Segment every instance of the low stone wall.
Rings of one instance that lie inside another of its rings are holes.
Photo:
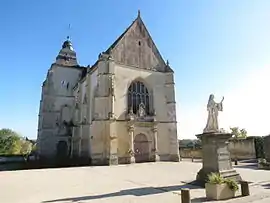
[[[234,140],[233,139],[229,141],[229,150],[231,153],[231,158],[234,159],[243,160],[252,159],[256,159],[256,155],[254,138],[250,138]],[[196,159],[202,158],[202,153],[201,149],[185,148],[180,148],[180,154],[181,158],[198,158]]]
[[[181,158],[192,158],[192,157],[197,159],[201,159],[202,157],[202,151],[201,149],[185,148],[181,148],[180,150],[180,154]]]
[[[231,154],[231,158],[234,159],[244,160],[245,159],[256,159],[256,153],[255,146],[255,142],[253,137],[248,138],[244,139],[233,139],[229,141],[229,150]]]

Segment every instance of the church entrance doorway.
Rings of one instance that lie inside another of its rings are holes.
[[[63,161],[67,159],[69,154],[68,150],[68,146],[66,141],[59,141],[57,144],[57,158],[59,161]]]
[[[150,155],[149,151],[150,147],[149,146],[149,142],[144,134],[139,134],[135,136],[134,145],[135,158],[135,162],[138,163],[146,162],[150,161]]]

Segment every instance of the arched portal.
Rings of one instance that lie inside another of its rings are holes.
[[[59,141],[57,144],[57,158],[62,160],[67,159],[69,154],[68,145],[66,141]]]
[[[134,143],[135,161],[137,163],[146,162],[150,161],[150,151],[149,142],[144,134],[139,134],[135,136]]]

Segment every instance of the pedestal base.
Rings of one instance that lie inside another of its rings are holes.
[[[237,181],[241,181],[241,176],[233,169],[231,161],[231,156],[228,147],[228,141],[232,136],[232,134],[228,133],[204,133],[196,136],[200,139],[201,139],[202,143],[202,151],[203,165],[202,169],[198,172],[196,179],[200,184],[204,185],[207,180],[210,173],[219,173],[222,177],[232,179]]]

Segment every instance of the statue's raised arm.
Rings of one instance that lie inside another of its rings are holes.
[[[220,103],[223,103],[224,99],[224,95],[223,97]]]
[[[209,97],[208,104],[207,103],[208,117],[206,126],[204,130],[204,133],[210,133],[219,132],[218,119],[218,113],[219,111],[223,111],[223,106],[224,96],[219,104],[214,101],[214,96],[212,93]]]

